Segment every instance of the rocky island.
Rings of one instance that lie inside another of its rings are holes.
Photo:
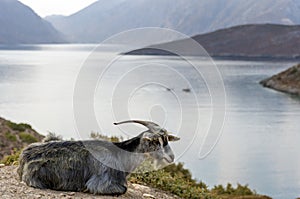
[[[282,72],[271,77],[261,81],[260,84],[261,84],[265,87],[271,88],[276,90],[279,91],[294,95],[300,96],[300,64],[298,64]]]

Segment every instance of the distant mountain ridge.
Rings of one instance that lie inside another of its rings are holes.
[[[51,24],[40,17],[29,7],[16,0],[0,0],[0,44],[27,44],[50,43],[60,43],[65,41],[61,33],[58,32]]]
[[[140,0],[136,1],[132,0],[99,0],[84,9],[70,16],[65,17],[61,16],[52,16],[45,18],[49,21],[60,31],[66,35],[74,42],[99,42],[115,34],[128,29],[146,27],[162,27],[176,30],[191,36],[202,33],[205,33],[238,25],[249,24],[260,24],[267,23],[291,25],[300,24],[300,1],[296,0],[229,0],[162,0]]]
[[[290,59],[300,59],[300,25],[294,26],[267,24],[260,24],[256,25],[242,25],[220,30],[210,33],[199,35],[197,35],[191,38],[197,41],[208,52],[210,56],[227,58],[267,58]],[[199,55],[199,52],[195,52],[188,44],[187,40],[186,39],[168,43],[150,46],[143,49],[138,49],[126,54],[145,55],[172,55],[168,52],[159,50],[156,50],[160,48],[169,49],[186,49],[182,54],[189,55]]]

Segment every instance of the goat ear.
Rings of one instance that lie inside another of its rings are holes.
[[[168,135],[168,140],[172,142],[180,140],[180,138],[176,136],[172,135]]]

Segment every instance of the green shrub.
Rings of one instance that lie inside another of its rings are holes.
[[[215,185],[213,189],[212,190],[213,193],[217,195],[221,195],[226,194],[226,191],[222,185]]]
[[[256,193],[256,192],[251,190],[248,186],[249,185],[244,185],[244,186],[240,184],[238,184],[236,189],[235,190],[235,195],[240,195],[238,196],[245,195],[255,195]]]
[[[14,150],[13,154],[4,156],[2,160],[0,162],[3,164],[8,165],[6,166],[13,165],[17,165],[18,163],[19,158],[21,151],[21,150],[14,149]]]
[[[28,133],[24,132],[20,132],[22,133],[19,133],[19,136],[22,141],[26,143],[30,143],[29,144],[31,143],[38,142],[38,139],[32,135]]]
[[[0,142],[0,147],[4,147],[5,145],[1,139]]]
[[[298,72],[298,70],[296,66],[292,68],[289,74],[294,74]]]
[[[27,129],[32,129],[32,128],[29,124],[21,123],[19,124],[9,121],[8,120],[7,125],[13,130],[18,131],[22,132],[20,131],[25,131]]]
[[[184,164],[183,163],[179,163],[177,164],[173,164],[168,166],[164,168],[164,171],[169,173],[173,176],[171,177],[179,176],[184,179],[190,180],[194,182],[196,182],[193,178],[192,180],[192,176],[189,170],[184,168]]]
[[[148,185],[171,193],[183,198],[215,198],[208,192],[207,185],[202,182],[197,182],[193,179],[189,170],[183,168],[182,162],[177,164],[173,164],[160,170],[143,173],[133,173],[130,178],[131,183],[136,183]]]
[[[12,134],[11,132],[7,131],[5,134],[5,136],[9,141],[16,142],[17,140],[17,139],[16,135]]]
[[[131,174],[130,181],[134,183],[142,184],[154,187],[171,193],[183,198],[201,199],[204,198],[217,198],[224,199],[233,198],[237,198],[241,196],[253,196],[253,198],[264,198],[255,194],[255,192],[248,188],[248,185],[243,186],[238,183],[235,189],[229,182],[225,188],[221,185],[215,186],[210,190],[206,184],[202,182],[198,182],[192,178],[192,176],[189,170],[185,169],[183,163],[173,164],[160,170],[143,173],[135,173]],[[143,169],[148,167],[142,166]]]
[[[252,189],[248,188],[248,185],[244,185],[244,186],[240,184],[237,184],[237,186],[235,189],[229,182],[226,187],[225,189],[222,185],[214,186],[214,187],[211,191],[211,193],[221,196],[223,195],[224,196],[228,195],[235,196],[243,196],[256,195],[256,192],[251,190]]]
[[[51,132],[49,131],[47,135],[43,140],[43,142],[56,141],[62,141],[63,140],[62,136],[58,135],[55,134],[57,133]]]

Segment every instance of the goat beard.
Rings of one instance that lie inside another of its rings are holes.
[[[136,173],[141,173],[153,171],[156,171],[165,167],[171,164],[171,163],[166,160],[165,158],[159,159],[157,159],[153,157],[149,154],[145,154],[145,160],[133,171]]]
[[[159,159],[161,160],[154,159],[153,163],[154,169],[155,170],[163,169],[165,167],[171,164],[173,164],[164,159]]]

